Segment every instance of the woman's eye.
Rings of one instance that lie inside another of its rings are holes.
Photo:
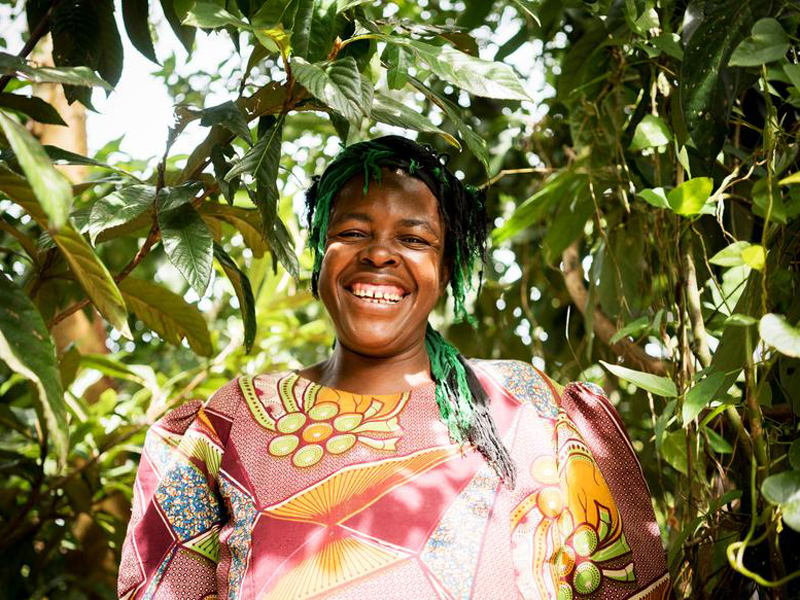
[[[414,236],[405,236],[403,239],[405,242],[413,244],[427,244],[427,241],[421,238]]]
[[[340,232],[339,237],[345,238],[349,238],[351,239],[364,237],[366,235],[362,232],[358,231],[346,231],[341,233]]]

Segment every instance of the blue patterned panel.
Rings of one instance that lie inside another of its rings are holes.
[[[583,381],[579,383],[597,395],[604,397],[607,395],[601,386],[591,382]]]
[[[481,367],[486,368],[496,379],[498,383],[521,403],[530,402],[542,417],[555,418],[558,414],[558,407],[552,391],[542,376],[530,364],[520,361],[513,360],[495,361],[483,361],[477,361]]]
[[[228,499],[231,511],[231,520],[233,524],[233,530],[226,543],[231,553],[231,564],[228,578],[229,580],[228,599],[235,600],[239,597],[239,592],[247,566],[251,544],[251,535],[253,523],[257,515],[257,511],[254,500],[229,482],[222,476],[219,481],[222,495]]]
[[[181,540],[187,540],[208,529],[221,518],[219,502],[201,472],[191,464],[183,463],[175,463],[161,480],[155,494],[155,498],[165,514],[172,529]]]
[[[482,537],[494,500],[499,480],[489,466],[484,465],[449,508],[422,550],[421,559],[455,598],[469,598],[471,588],[482,544],[475,543]]]

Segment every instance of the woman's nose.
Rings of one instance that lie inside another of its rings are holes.
[[[359,258],[362,263],[366,263],[378,267],[391,266],[397,264],[397,258],[396,254],[388,244],[379,240],[374,240],[370,243],[361,252]]]

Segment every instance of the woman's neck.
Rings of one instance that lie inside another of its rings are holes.
[[[361,354],[345,348],[343,344],[337,342],[332,354],[327,360],[299,371],[300,375],[324,386],[361,394],[386,394],[407,391],[432,381],[427,350],[423,340],[398,355],[387,357],[378,357]]]

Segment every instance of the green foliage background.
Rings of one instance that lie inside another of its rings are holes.
[[[800,447],[797,416],[800,412],[800,224],[798,4],[790,1],[559,0],[376,2],[353,0],[121,0],[28,0],[15,6],[27,18],[30,46],[51,31],[55,69],[26,61],[30,47],[0,53],[0,401],[0,598],[114,598],[115,567],[128,519],[131,487],[145,430],[157,417],[190,397],[206,397],[234,375],[307,365],[324,357],[333,335],[322,310],[310,297],[298,195],[337,147],[398,127],[452,155],[450,166],[471,182],[486,185],[496,228],[481,293],[472,299],[480,334],[463,325],[447,327],[448,306],[442,306],[435,323],[469,356],[530,359],[560,381],[583,379],[603,384],[621,413],[648,477],[678,597],[797,597],[800,557]],[[121,34],[150,60],[163,59],[159,75],[176,101],[176,123],[160,161],[123,157],[114,141],[90,158],[38,144],[25,127],[30,121],[59,124],[58,111],[30,94],[33,81],[62,83],[68,98],[91,107],[91,88],[114,88],[124,68]],[[205,100],[210,88],[175,72],[176,56],[156,57],[153,33],[192,50],[198,28],[230,36],[234,75],[206,74],[230,92],[226,102],[213,106]],[[111,354],[81,354],[73,344],[56,353],[51,329],[77,309],[103,321]],[[187,156],[172,156],[169,148],[191,122],[207,128],[207,137]],[[84,184],[70,185],[53,164],[88,164],[91,176]],[[533,90],[547,98],[540,106],[528,97]],[[100,377],[103,392],[90,393]]]

